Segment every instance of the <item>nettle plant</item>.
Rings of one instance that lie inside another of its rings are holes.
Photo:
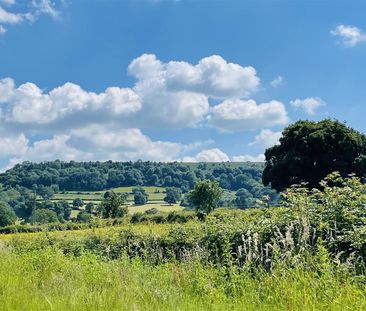
[[[292,266],[296,266],[302,263],[310,263],[315,260],[340,264],[344,267],[348,266],[352,270],[358,273],[362,271],[366,260],[366,184],[362,183],[359,178],[352,175],[346,178],[342,178],[339,173],[335,172],[326,177],[321,183],[322,189],[309,189],[304,185],[294,185],[282,194],[282,205],[285,209],[280,209],[276,217],[273,209],[269,220],[262,219],[260,224],[236,235],[234,251],[240,265],[251,266],[252,264],[265,266],[271,270],[275,264],[286,263]]]
[[[352,254],[360,256],[366,261],[366,184],[362,183],[360,179],[352,175],[346,178],[342,178],[338,172],[334,172],[326,177],[321,183],[322,190],[314,189],[309,190],[303,186],[295,186],[286,191],[283,195],[285,204],[292,210],[303,227],[308,226],[306,237],[309,240],[300,242],[312,245],[321,240],[327,249],[338,256],[348,256]]]

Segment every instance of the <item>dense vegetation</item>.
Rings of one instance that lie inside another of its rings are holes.
[[[118,187],[133,186],[152,186],[177,187],[186,192],[193,188],[196,181],[206,179],[217,180],[222,188],[234,191],[243,188],[247,189],[253,196],[258,197],[265,194],[274,194],[271,190],[263,186],[262,180],[263,163],[193,163],[189,164],[176,162],[172,163],[144,162],[140,161],[134,162],[114,162],[110,161],[104,162],[65,162],[57,160],[55,161],[38,163],[24,162],[0,175],[0,183],[7,187],[21,186],[30,189],[35,185],[54,186],[60,191],[95,191]]]
[[[282,207],[245,210],[218,210],[208,215],[204,221],[193,218],[185,223],[151,223],[152,219],[146,219],[147,223],[130,225],[122,223],[111,227],[66,232],[47,232],[1,236],[0,259],[2,263],[0,270],[0,309],[11,310],[179,310],[364,310],[366,306],[365,274],[366,248],[366,186],[354,177],[343,180],[338,174],[332,174],[323,184],[324,191],[293,188],[285,193]]]
[[[263,164],[257,163],[160,163],[139,161],[135,162],[64,162],[56,160],[51,162],[34,163],[26,162],[20,164],[0,175],[0,202],[4,203],[0,211],[0,217],[4,218],[2,226],[13,224],[17,219],[23,223],[42,224],[57,222],[77,221],[82,222],[90,221],[95,215],[104,218],[117,217],[128,213],[127,206],[131,201],[136,205],[146,205],[151,197],[161,197],[161,203],[178,204],[186,208],[194,208],[193,203],[188,194],[195,184],[201,180],[215,181],[223,190],[217,203],[218,206],[237,207],[243,209],[256,206],[263,197],[268,197],[273,204],[278,197],[276,192],[269,187],[264,187],[261,180],[262,176]],[[129,193],[123,193],[126,197],[118,198],[121,202],[120,207],[110,212],[107,207],[108,203],[105,196],[117,189],[122,192],[124,188],[130,188]],[[159,187],[158,193],[147,193],[145,189],[150,186]],[[84,202],[82,198],[84,193],[87,193],[88,201]],[[15,214],[17,218],[9,217],[10,213]],[[72,210],[78,211],[77,216]]]
[[[297,121],[286,128],[282,133],[279,144],[267,149],[265,153],[266,164],[263,174],[263,181],[265,185],[270,185],[278,191],[282,191],[294,184],[306,183],[309,188],[320,188],[319,182],[329,174],[337,170],[344,178],[349,174],[353,173],[360,177],[366,176],[366,136],[363,134],[349,127],[344,123],[334,120],[327,119],[319,122],[309,121]]]

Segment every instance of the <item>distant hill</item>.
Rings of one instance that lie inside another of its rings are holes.
[[[128,162],[115,162],[111,161],[101,162],[77,162],[73,161],[67,162],[56,160],[40,163],[24,162],[1,174],[0,175],[0,183],[7,187],[21,186],[31,189],[35,185],[52,186],[57,187],[61,191],[95,191],[118,187],[133,186],[148,186],[179,187],[184,192],[190,191],[197,180],[208,179],[217,180],[222,188],[233,191],[243,188],[248,190],[255,198],[267,194],[275,197],[275,192],[262,184],[262,174],[265,164],[252,162],[234,163],[230,162],[220,163],[183,163],[179,162],[167,163],[144,161]]]

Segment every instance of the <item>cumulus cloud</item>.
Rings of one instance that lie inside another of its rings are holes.
[[[248,162],[246,161],[253,162],[263,162],[265,161],[265,157],[264,154],[260,154],[256,156],[250,155],[246,155],[234,156],[233,159],[234,162]]]
[[[144,54],[131,62],[128,68],[128,73],[137,79],[136,84],[131,88],[110,87],[100,94],[84,90],[78,85],[68,82],[47,92],[35,84],[30,82],[17,86],[11,78],[7,78],[0,80],[1,121],[14,124],[33,125],[35,129],[49,124],[49,128],[76,127],[82,123],[86,125],[95,122],[103,123],[114,122],[120,123],[122,127],[161,128],[177,128],[196,127],[207,117],[210,111],[209,98],[223,98],[224,102],[212,108],[210,117],[212,125],[216,125],[223,130],[229,130],[265,127],[285,123],[287,119],[286,112],[282,104],[275,101],[258,105],[254,101],[237,99],[237,97],[244,97],[254,91],[259,84],[259,80],[253,67],[243,67],[237,64],[228,62],[219,56],[212,56],[204,58],[195,65],[185,62],[178,62],[172,61],[165,63],[158,60],[156,56],[151,54]]]
[[[258,104],[253,100],[246,100],[234,99],[232,100],[226,100],[220,104],[211,108],[211,114],[209,117],[209,124],[217,128],[222,131],[227,131],[229,132],[234,131],[247,130],[286,124],[288,121],[287,113],[284,105],[280,102],[273,100],[267,103]]]
[[[196,155],[197,156],[188,156],[184,157],[182,161],[185,162],[225,162],[230,161],[228,155],[219,149],[218,148],[215,148],[211,149],[203,150]]]
[[[283,84],[284,80],[282,76],[278,75],[280,76],[278,76],[272,80],[270,84],[271,84],[272,87],[276,88]]]
[[[129,74],[138,80],[134,88],[135,92],[140,95],[144,103],[144,114],[139,117],[144,120],[147,114],[150,118],[143,123],[146,125],[150,124],[153,126],[157,124],[160,126],[179,127],[194,126],[201,121],[208,112],[209,108],[208,97],[217,98],[222,98],[243,97],[248,95],[256,89],[259,84],[259,80],[253,67],[243,67],[237,64],[227,62],[221,57],[216,55],[204,58],[195,65],[185,62],[172,61],[165,63],[158,60],[156,56],[152,54],[144,54],[132,61],[128,68]]]
[[[279,140],[282,135],[282,133],[280,132],[274,132],[268,129],[262,129],[260,133],[259,134],[255,136],[254,141],[248,144],[251,146],[256,145],[264,146],[266,148],[271,147],[279,143]]]
[[[76,146],[82,146],[84,151],[86,150],[96,154],[99,159],[128,160],[134,160],[139,159],[157,161],[173,161],[179,156],[184,149],[185,145],[176,142],[154,141],[142,133],[140,129],[135,128],[121,129],[106,129],[105,127],[97,125],[93,125],[88,127],[74,130],[71,133],[73,139],[69,142]]]
[[[130,62],[127,72],[137,80],[130,89],[116,86],[106,88],[103,92],[97,93],[86,90],[76,84],[68,82],[60,86],[47,90],[31,82],[18,85],[10,78],[0,79],[0,129],[9,133],[0,139],[0,147],[4,150],[0,157],[4,162],[4,157],[14,163],[24,160],[38,161],[59,158],[65,160],[137,160],[172,161],[180,159],[184,161],[210,161],[215,162],[230,161],[229,156],[218,148],[207,149],[212,141],[184,143],[154,140],[144,134],[143,129],[160,129],[164,128],[179,129],[190,127],[212,126],[222,131],[250,130],[286,124],[288,120],[286,110],[283,104],[277,101],[259,104],[252,100],[244,98],[256,90],[260,82],[253,67],[246,67],[226,61],[220,56],[205,57],[196,64],[174,61],[162,62],[153,54],[144,54]],[[267,130],[255,138],[255,143],[267,145],[277,134]],[[52,137],[34,141],[31,137]],[[210,107],[209,102],[217,102],[221,99],[221,103]],[[197,150],[195,156],[186,156]],[[4,147],[13,142],[14,147]]]
[[[71,83],[67,83],[46,93],[33,83],[25,83],[16,88],[14,81],[9,78],[0,80],[0,102],[2,109],[2,120],[9,123],[34,124],[43,124],[58,123],[62,124],[66,127],[70,127],[71,119],[75,120],[76,125],[80,126],[83,122],[98,121],[104,122],[112,118],[117,119],[122,116],[128,116],[135,113],[141,109],[141,102],[139,97],[133,90],[126,88],[111,87],[106,89],[105,92],[97,94],[83,90],[80,86]]]
[[[28,140],[22,132],[21,134],[8,136],[0,136],[0,158],[10,156],[21,155],[27,152],[28,148]]]
[[[340,25],[330,31],[333,36],[341,37],[342,42],[346,47],[353,47],[362,42],[366,42],[366,34],[360,29],[354,26],[344,25]]]
[[[0,159],[5,159],[9,157],[9,164],[5,167],[10,169],[9,165],[18,163],[26,160],[33,161],[42,161],[58,159],[67,161],[72,160],[82,161],[97,160],[109,160],[122,161],[142,159],[142,160],[159,161],[167,162],[179,159],[191,151],[211,143],[211,141],[203,142],[195,142],[186,145],[181,143],[167,141],[153,140],[144,134],[140,129],[134,128],[128,128],[124,129],[109,127],[94,124],[89,126],[72,130],[63,134],[57,134],[48,139],[41,139],[30,143],[24,134],[5,136],[0,136]]]
[[[326,104],[321,98],[317,97],[307,97],[309,98],[301,99],[296,99],[292,101],[290,101],[290,103],[293,107],[302,109],[303,110],[308,114],[310,115],[314,115],[319,107],[325,106]]]
[[[256,70],[250,66],[246,67],[225,61],[221,56],[215,55],[201,59],[198,64],[194,65],[186,62],[171,61],[167,63],[163,63],[152,54],[145,54],[132,61],[129,67],[130,74],[141,80],[149,80],[152,82],[159,82],[165,86],[167,90],[174,91],[181,91],[198,93],[216,98],[244,97],[255,91],[259,84],[260,80],[256,74]]]
[[[197,65],[192,65],[185,62],[169,62],[166,66],[166,81],[168,88],[175,90],[187,90],[204,94],[216,98],[222,98],[245,97],[257,89],[260,81],[256,74],[256,70],[252,66],[244,67],[233,63],[229,63],[220,56],[214,55],[201,59]]]
[[[23,154],[22,159],[34,161],[42,161],[58,159],[67,160],[65,161],[74,160],[85,160],[92,157],[92,154],[85,151],[80,150],[74,147],[70,146],[69,141],[71,137],[69,135],[64,134],[60,135],[54,135],[51,139],[47,139],[34,142],[32,146],[30,146],[25,154]]]
[[[2,104],[6,103],[12,98],[14,91],[15,85],[14,80],[9,78],[5,78],[0,80],[0,104]]]

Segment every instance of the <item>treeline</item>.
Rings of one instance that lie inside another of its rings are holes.
[[[134,162],[73,162],[65,162],[57,160],[55,161],[38,163],[24,162],[0,175],[0,182],[3,186],[12,188],[19,186],[31,189],[36,185],[40,186],[53,187],[61,191],[96,191],[118,187],[129,186],[151,186],[174,187],[180,188],[184,193],[192,189],[196,181],[206,179],[218,181],[223,189],[234,191],[245,189],[255,197],[266,195],[275,196],[275,192],[268,187],[264,187],[262,183],[262,174],[264,167],[262,163],[201,163],[197,164],[191,163],[180,163],[176,162],[170,163],[144,162],[140,161]]]

